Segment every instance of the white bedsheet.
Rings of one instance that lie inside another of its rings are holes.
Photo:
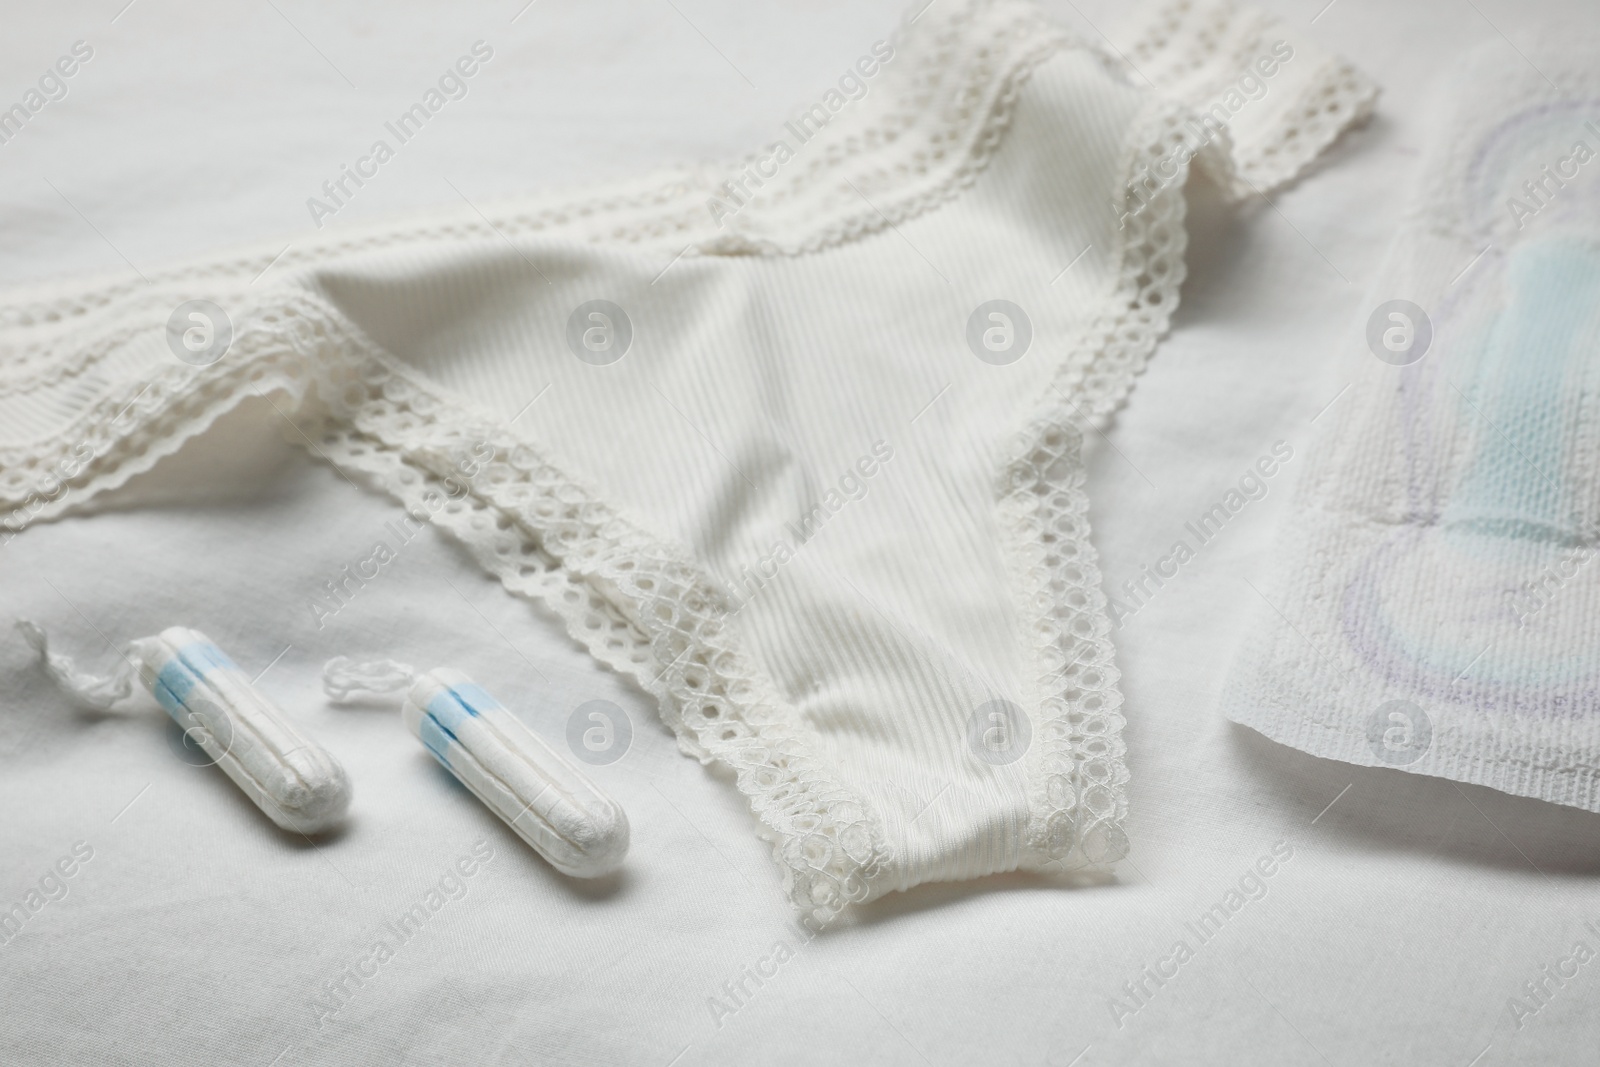
[[[345,762],[357,789],[351,828],[320,847],[274,830],[217,770],[186,767],[168,748],[177,731],[155,714],[94,718],[72,711],[11,635],[0,641],[0,908],[21,900],[81,841],[71,876],[0,951],[0,1061],[8,1063],[324,1064],[1068,1063],[1495,1063],[1592,1061],[1600,965],[1573,956],[1575,941],[1600,949],[1600,818],[1471,786],[1313,759],[1226,722],[1216,704],[1297,460],[1115,634],[1127,703],[1133,851],[1116,883],[1076,888],[1018,875],[890,895],[807,943],[795,928],[741,797],[681,755],[641,694],[591,663],[539,609],[506,593],[441,535],[420,535],[321,630],[307,603],[318,585],[364,555],[398,509],[281,441],[281,419],[248,409],[154,473],[164,505],[97,512],[28,530],[0,548],[0,620],[38,618],[69,653],[103,663],[114,643],[178,623],[206,631]],[[54,101],[0,151],[0,281],[152,266],[208,249],[306,231],[308,198],[479,38],[496,50],[478,77],[328,225],[553,184],[580,184],[682,160],[731,157],[760,142],[892,26],[899,4],[751,5],[711,0],[473,5],[439,15],[430,4],[193,6],[113,3],[10,10],[0,40],[0,102],[10,102],[80,39],[95,50]],[[1303,451],[1310,420],[1339,393],[1326,358],[1366,317],[1365,288],[1389,241],[1424,137],[1431,79],[1469,45],[1594,10],[1585,1],[1421,0],[1407,5],[1268,3],[1381,82],[1380,112],[1290,191],[1232,214],[1201,184],[1192,188],[1190,274],[1175,326],[1106,439],[1093,442],[1090,515],[1111,591],[1155,560],[1276,441]],[[627,807],[635,844],[623,876],[590,888],[558,877],[428,758],[390,709],[329,707],[318,689],[321,661],[340,652],[463,668],[554,741],[579,703],[610,699],[632,716],[632,750],[593,775]],[[482,840],[494,856],[380,967],[367,963],[375,939]],[[1116,3],[1062,3],[1063,23],[1116,37]],[[358,964],[372,973],[321,1027],[312,998]],[[1244,904],[1198,933],[1194,925],[1232,890]]]

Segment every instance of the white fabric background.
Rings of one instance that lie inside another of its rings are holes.
[[[260,685],[342,758],[357,787],[351,828],[317,847],[274,830],[218,771],[186,767],[168,751],[173,729],[156,713],[97,718],[75,713],[35,670],[14,634],[0,640],[0,907],[9,907],[80,839],[95,855],[0,953],[0,1060],[9,1063],[816,1063],[852,1056],[876,1063],[1438,1063],[1587,1062],[1600,1028],[1592,1011],[1600,962],[1588,964],[1518,1031],[1506,1004],[1599,920],[1600,823],[1594,816],[1469,786],[1311,759],[1224,721],[1216,701],[1297,462],[1116,635],[1127,703],[1133,851],[1116,883],[1076,888],[1021,875],[892,894],[806,945],[719,1027],[706,1000],[794,934],[774,870],[737,793],[677,751],[642,695],[589,662],[536,607],[511,597],[440,535],[422,536],[320,632],[306,603],[316,585],[362,554],[399,510],[283,442],[274,420],[246,410],[154,474],[160,507],[116,508],[27,530],[0,549],[0,619],[38,618],[70,653],[103,665],[107,645],[178,623],[207,631],[252,674],[274,661]],[[0,151],[0,281],[148,266],[238,242],[292,238],[310,225],[304,202],[479,37],[497,50],[464,101],[452,103],[330,226],[442,203],[509,192],[628,175],[667,162],[734,156],[762,141],[893,25],[899,3],[789,5],[681,0],[583,6],[551,0],[463,6],[195,5],[115,1],[7,10],[0,42],[0,101],[10,103],[78,38],[96,48],[70,90]],[[1430,80],[1468,46],[1590,4],[1337,0],[1308,30],[1383,84],[1379,115],[1282,196],[1228,213],[1208,188],[1192,189],[1190,277],[1175,327],[1091,463],[1092,522],[1110,586],[1134,576],[1280,438],[1303,450],[1310,420],[1340,389],[1327,358],[1365,318],[1364,294],[1398,216],[1427,126]],[[317,687],[321,661],[340,652],[462,667],[553,741],[579,702],[609,698],[633,716],[633,750],[594,776],[628,808],[635,844],[623,876],[591,888],[559,878],[435,766],[389,710],[329,708]],[[482,837],[496,858],[320,1030],[309,1000]],[[1295,855],[1205,946],[1184,928],[1284,838]],[[1119,1028],[1107,1001],[1185,937],[1195,956]],[[1060,18],[1085,33],[1116,32],[1115,2],[1060,3]],[[1322,4],[1284,1],[1269,6],[1303,26]]]

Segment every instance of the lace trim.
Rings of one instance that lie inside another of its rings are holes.
[[[0,450],[0,505],[12,509],[0,519],[0,528],[15,533],[35,521],[53,519],[99,494],[117,489],[138,475],[147,472],[248,397],[249,390],[239,394],[215,373],[218,369],[247,366],[267,350],[259,331],[243,330],[225,360],[201,370],[174,362],[156,365],[119,383],[52,439],[30,446]],[[264,293],[257,301],[240,309],[242,322],[263,319],[274,306],[289,303],[300,294],[297,290]],[[161,430],[164,421],[180,428]]]
[[[1250,145],[1236,165],[1244,188],[1237,181],[1233,187],[1236,198],[1252,192],[1266,192],[1295,178],[1348,128],[1365,122],[1374,111],[1379,91],[1376,84],[1348,63],[1335,57],[1324,61],[1314,81],[1303,91],[1291,113],[1292,118],[1279,123],[1272,139]]]
[[[688,231],[691,207],[697,223],[705,213],[703,198],[710,183],[704,171],[682,167],[665,169],[650,177],[614,186],[601,195],[558,191],[496,203],[490,215],[493,228],[468,207],[419,214],[400,225],[371,224],[337,237],[312,234],[286,248],[263,245],[235,255],[201,259],[152,273],[149,281],[115,278],[87,288],[78,278],[25,287],[7,295],[11,301],[0,305],[0,327],[7,331],[43,330],[111,308],[122,298],[149,293],[153,288],[179,289],[189,295],[236,291],[271,268],[275,275],[377,251],[423,243],[499,239],[499,234],[520,235],[539,233],[572,237],[571,231],[592,242],[616,241],[636,243],[671,235],[673,218],[681,220],[677,230]],[[12,352],[0,352],[0,360],[12,358]]]
[[[1129,62],[1159,90],[1200,110],[1237,83],[1256,58],[1271,54],[1273,39],[1291,36],[1271,16],[1228,0],[1173,0],[1149,19],[1145,30],[1128,52]],[[1369,118],[1378,94],[1377,86],[1348,63],[1335,55],[1319,60],[1292,105],[1278,116],[1266,137],[1231,143],[1226,152],[1206,153],[1201,158],[1203,169],[1236,199],[1269,190],[1294,178],[1348,127]]]
[[[1017,437],[997,490],[998,512],[1019,617],[1034,666],[1035,680],[1030,706],[1037,709],[1039,742],[1030,753],[1030,818],[1025,846],[1036,867],[1071,869],[1110,864],[1126,854],[1127,779],[1121,695],[1106,600],[1092,543],[1079,426],[1103,423],[1125,399],[1170,322],[1184,277],[1186,165],[1180,165],[1172,181],[1136,210],[1132,192],[1127,195],[1125,236],[1114,293],[1037,403],[1034,415]],[[1185,112],[1169,102],[1155,102],[1135,123],[1123,172],[1137,175],[1182,143]]]
[[[1009,463],[1003,477],[998,511],[1024,643],[1034,664],[1034,684],[1028,703],[1037,718],[1036,741],[1028,753],[1029,819],[1023,843],[1028,867],[1071,869],[1108,864],[1126,855],[1128,844],[1122,825],[1127,813],[1122,704],[1101,579],[1089,533],[1080,436],[1065,408],[1044,412],[1019,437],[1020,453]]]

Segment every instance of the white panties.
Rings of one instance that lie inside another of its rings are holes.
[[[774,138],[741,164],[676,172],[596,192],[520,201],[297,242],[286,255],[265,247],[139,279],[36,288],[6,301],[0,391],[0,504],[11,528],[62,513],[148,469],[235,407],[290,422],[290,436],[458,537],[509,590],[548,604],[585,648],[653,694],[685,753],[733,768],[801,910],[823,921],[845,904],[928,881],[1012,871],[1103,868],[1127,850],[1122,700],[1087,517],[1079,434],[1116,410],[1170,319],[1184,272],[1184,184],[1192,157],[1233,195],[1254,195],[1290,178],[1372,104],[1374,89],[1348,66],[1258,14],[1226,4],[1178,3],[1154,13],[1122,54],[1074,41],[1018,0],[929,5]]]

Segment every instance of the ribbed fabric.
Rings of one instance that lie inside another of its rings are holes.
[[[1341,380],[1351,384],[1324,416],[1293,515],[1281,536],[1260,619],[1232,675],[1223,705],[1228,715],[1276,740],[1331,758],[1450,778],[1600,811],[1600,589],[1589,571],[1600,535],[1600,426],[1595,401],[1600,389],[1600,222],[1600,42],[1524,41],[1526,57],[1495,47],[1477,54],[1452,78],[1409,217],[1363,310]]]
[[[783,865],[795,903],[822,920],[846,903],[931,880],[1110,864],[1126,851],[1121,701],[1088,527],[1077,432],[1117,407],[1171,315],[1183,269],[1182,187],[1192,155],[1225,177],[1285,178],[1371,105],[1372,89],[1344,65],[1233,5],[1179,5],[1157,16],[1137,53],[1156,83],[1066,39],[1026,3],[979,0],[961,9],[932,7],[898,33],[865,98],[845,105],[773,175],[736,193],[717,175],[690,175],[570,201],[506,207],[489,226],[470,214],[353,237],[276,268],[277,289],[248,299],[228,274],[254,265],[252,256],[206,273],[209,298],[235,309],[238,350],[213,367],[174,370],[163,336],[140,317],[161,306],[148,292],[98,292],[75,303],[88,326],[24,325],[84,363],[70,373],[39,372],[0,403],[30,438],[8,500],[34,493],[42,460],[126,395],[125,423],[75,478],[91,489],[126,478],[128,434],[157,453],[250,392],[274,393],[280,410],[324,422],[317,453],[375,482],[456,534],[512,589],[550,603],[589,649],[657,695],[686,752],[732,765]],[[1230,137],[1189,117],[1232,94],[1242,119]],[[572,345],[587,328],[631,338],[619,359]],[[196,271],[155,282],[193,295]],[[980,342],[1003,323],[1014,349]]]

